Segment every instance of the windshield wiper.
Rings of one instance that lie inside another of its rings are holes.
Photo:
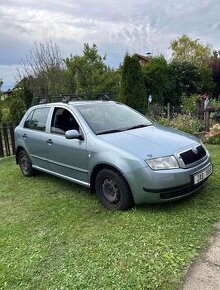
[[[141,128],[151,126],[151,124],[147,125],[148,124],[142,124],[138,125],[126,128],[125,130],[129,130]]]
[[[107,134],[121,132],[134,129],[146,127],[151,126],[151,124],[147,125],[148,124],[139,124],[141,125],[136,125],[131,127],[120,129],[115,129],[103,131],[97,133],[96,135]]]
[[[95,135],[107,134],[121,132],[125,130],[123,129],[111,129],[113,130],[108,130],[99,132]]]

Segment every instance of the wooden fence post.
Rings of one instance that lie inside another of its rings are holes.
[[[12,124],[9,128],[11,142],[12,154],[15,154],[15,142],[14,131],[14,127]]]
[[[170,118],[170,103],[167,103],[167,117],[169,121]]]
[[[14,126],[12,125],[3,124],[2,128],[1,126],[0,129],[0,158],[5,156],[9,156],[15,154],[15,145],[14,130]]]
[[[7,129],[6,124],[3,124],[3,136],[5,148],[5,151],[7,156],[10,156],[10,148],[8,134],[8,127]]]
[[[2,132],[2,131],[0,127],[0,157],[4,157],[3,143]]]
[[[204,112],[204,116],[205,128],[205,132],[209,132],[210,126],[210,110],[205,110]]]

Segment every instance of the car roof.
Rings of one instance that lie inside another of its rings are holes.
[[[101,104],[106,103],[104,104],[111,103],[118,103],[114,101],[98,100],[89,100],[83,101],[85,100],[81,100],[79,101],[70,101],[66,103],[67,102],[58,102],[44,103],[36,105],[33,107],[38,107],[55,106],[67,106],[65,107],[71,106],[86,105],[90,105],[94,106],[98,104]]]
[[[71,101],[67,104],[75,106],[80,105],[94,105],[103,103],[107,104],[105,103],[115,103],[114,101],[98,100],[88,100],[84,101]]]

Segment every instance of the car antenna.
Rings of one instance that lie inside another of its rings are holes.
[[[39,104],[44,104],[48,103],[48,99],[44,98],[43,98],[39,100]]]
[[[110,97],[106,94],[104,94],[102,98],[104,101],[110,101]]]

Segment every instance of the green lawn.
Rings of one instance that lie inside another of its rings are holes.
[[[220,219],[220,146],[209,146],[214,161],[214,173],[205,189],[198,194],[186,200],[164,205],[148,205],[136,207],[126,212],[112,212],[103,208],[96,199],[95,195],[90,195],[88,190],[63,180],[41,173],[31,178],[22,177],[19,167],[14,164],[14,158],[5,158],[0,160],[0,289],[101,289],[105,290],[148,289],[177,289],[187,265],[197,256],[206,245],[213,231],[214,222]]]

